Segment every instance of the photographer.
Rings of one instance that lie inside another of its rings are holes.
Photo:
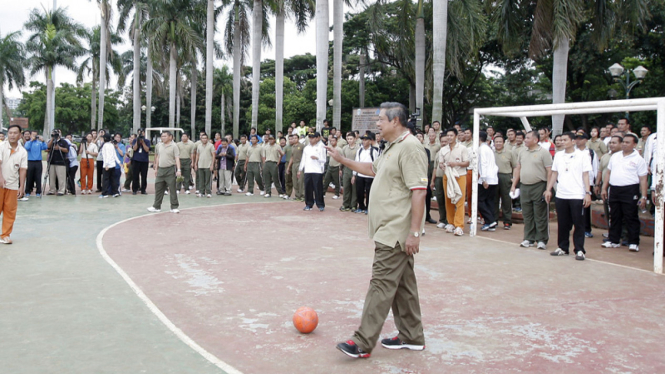
[[[26,194],[24,198],[28,197],[32,192],[33,187],[36,185],[36,196],[40,198],[42,191],[41,179],[42,175],[42,151],[46,150],[47,146],[43,139],[43,137],[38,135],[37,131],[32,131],[30,140],[25,143],[25,148],[28,153],[27,183],[25,187],[25,192]]]
[[[103,192],[103,156],[101,150],[104,144],[104,135],[106,134],[105,130],[100,130],[97,136],[96,130],[92,130],[92,135],[95,140],[95,144],[97,145],[98,153],[96,158],[97,180],[97,188],[96,192]]]
[[[77,172],[79,168],[78,153],[77,154],[76,144],[73,143],[72,134],[67,134],[65,138],[69,146],[69,151],[67,157],[67,188],[68,192],[72,195],[76,195],[76,188],[75,177]]]
[[[57,129],[52,131],[51,138],[47,145],[48,156],[47,163],[49,166],[49,190],[48,195],[53,195],[57,189],[57,196],[63,196],[66,190],[67,182],[66,176],[67,172],[67,166],[69,162],[67,159],[67,155],[69,151],[69,145],[66,140],[61,137],[60,130]]]
[[[147,187],[147,177],[149,162],[150,140],[145,138],[145,133],[144,129],[139,129],[137,133],[138,137],[131,144],[133,152],[133,155],[131,160],[133,165],[132,170],[133,177],[132,186],[133,195],[137,194],[140,189],[142,195],[147,195],[146,189]],[[140,186],[139,183],[139,177],[140,179]]]

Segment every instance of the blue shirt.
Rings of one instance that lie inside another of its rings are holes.
[[[116,163],[116,169],[119,169],[124,163],[124,154],[126,151],[126,147],[123,143],[119,143],[118,146],[118,147],[123,153],[123,155],[121,155],[117,148],[116,150],[116,154],[119,160],[120,160],[120,164]]]
[[[47,143],[37,140],[31,141],[25,143],[24,147],[28,153],[28,161],[42,161],[42,151],[47,150]]]
[[[149,162],[149,152],[146,152],[144,148],[141,146],[139,146],[136,151],[135,150],[132,159],[133,161],[144,162]],[[147,138],[143,140],[145,144],[146,145],[147,145],[149,149],[151,144],[150,142]],[[131,145],[132,147],[136,144],[137,140],[134,140]]]

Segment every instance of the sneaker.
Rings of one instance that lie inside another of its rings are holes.
[[[216,195],[222,195],[224,194],[220,191],[216,191]]]
[[[282,198],[286,200],[289,200],[289,195],[288,197],[285,193],[283,196],[282,194]]]
[[[629,251],[634,252],[639,252],[639,248],[638,245],[634,244],[630,244],[629,247]]]
[[[206,197],[206,198],[210,198],[213,196],[211,194],[207,194]]]
[[[108,195],[100,195],[99,198],[108,198]]]
[[[492,226],[490,224],[486,224],[481,227],[481,231],[489,231],[493,232],[496,231],[494,227],[490,227]]]
[[[463,236],[464,234],[463,229],[461,227],[457,227],[456,229],[455,227],[454,234],[456,236]]]
[[[237,191],[238,193],[242,193],[245,191],[242,189],[238,189]]]
[[[592,238],[595,236],[590,232],[585,232],[585,234],[584,234],[586,238]]]
[[[177,209],[171,209],[170,212],[173,213],[180,213],[180,210],[176,208]]]
[[[231,192],[227,192],[223,194],[225,195],[223,196],[232,196]]]
[[[119,194],[114,194],[113,197],[116,198],[120,196]]]
[[[254,194],[250,192],[248,192],[244,195],[249,196],[253,196]]]
[[[446,226],[446,224],[442,222],[439,222],[436,226],[437,228],[444,229]]]
[[[603,233],[602,236],[604,238],[609,238],[609,234],[607,233]]]
[[[0,237],[0,243],[3,244],[11,244],[13,243],[9,236],[5,236],[7,237]]]
[[[510,230],[512,227],[512,225],[507,223],[504,223],[504,230]]]
[[[489,224],[489,227],[492,228],[496,228],[498,226],[498,222],[495,221],[495,222]]]
[[[533,244],[528,240],[524,240],[524,241],[520,243],[520,247],[523,247],[528,248],[532,246]]]
[[[543,241],[539,241],[537,245],[537,249],[542,250],[546,250],[546,245]]]
[[[264,198],[269,198],[272,196],[270,194],[266,194],[265,193]]]
[[[324,207],[320,207],[319,210],[321,212],[325,211],[324,210]]]
[[[26,195],[21,198],[17,200],[19,201],[28,201],[29,199],[27,195]]]
[[[606,243],[601,244],[601,247],[606,248],[619,248],[620,246],[621,245],[617,243],[613,243],[609,241],[605,242]]]
[[[57,196],[64,196],[64,193],[57,193]]]
[[[385,348],[394,350],[403,349],[407,349],[417,351],[421,351],[425,349],[424,345],[409,344],[402,341],[397,337],[392,337],[394,338],[389,338],[381,340],[381,345]]]
[[[143,195],[147,195],[149,194],[145,191],[142,191],[141,194]]]
[[[557,248],[557,249],[549,254],[552,256],[565,256],[570,255],[568,254],[570,253],[566,252],[560,248]]]
[[[191,191],[187,190],[186,189],[185,194],[189,195],[191,193],[189,192]]]
[[[125,188],[124,189],[123,187],[122,192],[130,192],[130,190]]]
[[[164,195],[169,195],[169,191],[167,190],[168,191],[164,191]]]
[[[350,208],[344,207],[343,206],[338,209],[342,212],[346,212],[350,211]]]
[[[37,198],[41,198],[41,194],[37,194],[35,195]]]
[[[199,192],[201,191],[197,190],[196,189],[195,194],[199,195],[201,193]]]
[[[342,343],[337,344],[336,348],[343,353],[351,357],[356,358],[369,358],[370,354],[363,351],[356,345],[354,341],[350,340]]]
[[[162,211],[160,210],[162,209],[158,209],[151,206],[152,207],[147,208],[148,211],[154,213]]]
[[[201,198],[202,196],[202,194],[198,193],[197,192],[196,197]]]
[[[578,251],[577,250],[575,259],[579,261],[581,261],[585,260],[585,255],[582,251]]]
[[[340,198],[340,196],[339,195],[335,195],[331,198],[336,200]]]
[[[263,195],[261,196],[265,195],[265,191],[260,191],[260,195]]]
[[[311,211],[312,209],[313,208],[307,206],[302,209],[305,211]]]
[[[453,233],[455,230],[455,228],[453,224],[447,224],[445,228],[446,232],[449,233]]]
[[[28,197],[29,199],[30,195],[31,194],[27,193],[23,195],[25,196],[23,197]]]
[[[352,212],[356,213],[363,213],[363,210],[359,209],[357,209]]]

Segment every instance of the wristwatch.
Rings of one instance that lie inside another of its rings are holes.
[[[588,191],[587,190],[586,195],[591,195],[591,193],[592,192]]]
[[[419,232],[411,232],[411,233],[414,237],[419,238],[420,234]]]

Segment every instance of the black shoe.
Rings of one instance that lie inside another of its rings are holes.
[[[403,349],[407,349],[417,351],[421,351],[425,349],[425,345],[409,344],[402,341],[397,337],[392,337],[394,338],[389,338],[381,340],[381,345],[385,348],[394,350]]]
[[[135,191],[131,193],[133,194],[131,195],[137,195],[137,192]]]
[[[307,211],[311,211],[312,209],[312,208],[307,206],[302,210]]]
[[[356,358],[369,358],[371,353],[367,353],[361,350],[351,339],[347,341],[342,343],[337,344],[337,349],[341,351],[345,354],[351,357]]]
[[[141,194],[143,195],[147,195],[149,194],[145,191],[142,191]]]
[[[426,222],[432,224],[436,224],[437,222],[437,221],[431,218],[430,218],[426,220]]]

